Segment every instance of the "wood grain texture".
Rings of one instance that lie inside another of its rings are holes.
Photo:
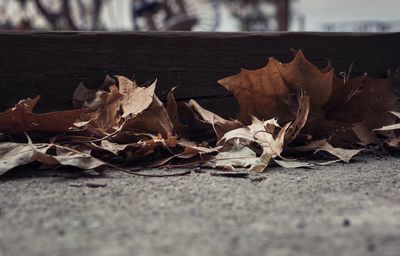
[[[322,33],[210,33],[188,32],[115,33],[97,32],[55,32],[51,33],[35,32],[22,33],[0,32],[0,109],[3,110],[23,98],[41,95],[42,101],[38,107],[39,111],[71,108],[71,94],[81,79],[90,87],[94,88],[98,86],[106,74],[119,74],[134,78],[141,82],[158,78],[157,94],[163,99],[170,87],[179,85],[176,94],[178,100],[193,98],[198,99],[211,109],[225,115],[234,112],[237,106],[230,96],[216,81],[221,78],[237,73],[241,68],[254,69],[266,64],[268,57],[273,56],[285,63],[293,57],[290,49],[302,49],[309,60],[323,68],[329,58],[338,72],[347,70],[350,63],[354,62],[353,74],[357,75],[366,72],[375,77],[385,77],[387,70],[400,65],[400,33],[384,34]]]

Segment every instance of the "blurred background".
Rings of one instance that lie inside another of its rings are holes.
[[[314,31],[337,32],[391,32],[400,31],[400,0],[338,0],[332,1],[310,0],[0,0],[0,30],[80,30],[115,31],[245,31]]]

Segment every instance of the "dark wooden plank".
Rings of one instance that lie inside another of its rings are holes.
[[[387,70],[400,65],[400,33],[386,34],[356,34],[336,33],[332,34],[316,33],[195,33],[181,32],[123,33],[67,32],[45,33],[33,32],[23,33],[1,32],[0,37],[0,106],[1,110],[14,104],[19,99],[39,94],[43,96],[38,110],[70,108],[72,91],[82,79],[91,87],[97,87],[106,74],[120,74],[135,78],[141,82],[158,78],[157,92],[163,99],[171,86],[181,85],[176,91],[177,99],[199,98],[217,112],[224,113],[226,107],[212,101],[215,96],[219,99],[228,98],[229,94],[215,82],[219,79],[238,72],[241,67],[252,69],[265,65],[268,57],[273,56],[284,62],[290,60],[292,54],[290,48],[303,49],[308,59],[320,66],[326,65],[326,58],[330,59],[338,71],[347,70],[349,63],[354,62],[353,75],[369,72],[373,76],[385,76]],[[225,102],[233,102],[229,99]]]

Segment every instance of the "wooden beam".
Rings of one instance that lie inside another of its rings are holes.
[[[50,33],[36,32],[18,33],[14,32],[0,32],[0,106],[1,110],[14,105],[20,99],[41,94],[42,100],[38,107],[39,111],[70,108],[72,92],[81,80],[94,89],[99,85],[106,74],[119,74],[136,78],[140,83],[158,78],[157,94],[164,99],[169,88],[179,85],[175,96],[180,100],[195,98],[213,110],[224,114],[234,112],[237,106],[230,96],[216,81],[221,78],[237,73],[241,68],[254,69],[266,64],[268,57],[273,56],[285,63],[293,57],[290,49],[302,49],[309,60],[321,67],[327,65],[327,59],[331,60],[337,72],[347,70],[350,63],[354,62],[353,74],[358,75],[367,72],[376,77],[382,77],[386,75],[387,70],[400,65],[400,33],[386,34],[320,33],[206,33],[184,32],[111,33],[101,32],[54,32]]]

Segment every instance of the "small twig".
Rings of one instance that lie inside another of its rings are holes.
[[[265,180],[268,178],[265,176],[256,176],[258,177],[254,177],[250,178],[250,181],[253,182],[260,182]]]
[[[98,139],[90,140],[83,142],[84,143],[91,143],[100,142],[114,136],[119,133],[121,132],[121,128],[122,126],[117,130],[115,131],[110,134],[107,135],[103,137]]]
[[[105,183],[99,183],[91,182],[87,182],[85,185],[88,187],[95,188],[101,187],[105,187],[108,185]]]
[[[343,79],[343,84],[346,85],[348,80],[349,80],[354,64],[353,61],[351,64],[350,62],[349,68],[347,73],[345,72],[340,72],[339,74]]]
[[[138,176],[149,177],[167,177],[178,176],[182,176],[187,175],[191,173],[191,170],[187,170],[182,172],[175,173],[161,174],[149,174],[139,173],[135,171],[129,170],[116,166],[112,164],[107,164],[107,166],[111,167],[117,170],[130,174]],[[144,169],[142,168],[141,168],[139,169]]]
[[[350,77],[354,64],[352,61],[349,66],[348,73],[347,71],[346,81],[348,81]]]
[[[148,177],[165,177],[182,176],[187,175],[191,173],[191,170],[187,170],[182,172],[175,173],[161,174],[145,174],[141,173],[133,172],[129,170],[126,170],[122,168],[119,168],[117,169],[126,173],[135,175],[139,176]]]
[[[244,172],[226,171],[213,171],[209,173],[211,174],[209,175],[216,176],[223,176],[227,177],[242,178],[246,178],[250,175],[249,174],[248,172]]]

